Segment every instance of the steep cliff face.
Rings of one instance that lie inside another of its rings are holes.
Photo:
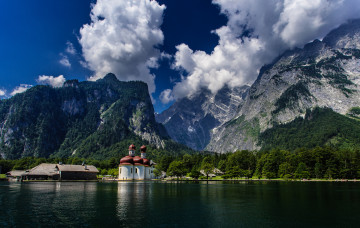
[[[48,86],[36,86],[7,100],[0,101],[0,153],[2,158],[16,158],[28,156],[43,157],[56,153],[62,156],[76,155],[81,156],[89,156],[93,153],[100,152],[106,154],[108,150],[115,150],[114,145],[125,139],[139,138],[159,147],[164,147],[164,141],[168,136],[165,129],[155,121],[154,111],[146,84],[142,82],[119,82],[113,74],[108,74],[106,77],[95,82],[79,82],[75,80],[67,81],[62,88],[55,89]]]
[[[213,137],[206,149],[219,152],[234,151],[238,149],[260,149],[258,142],[258,135],[275,125],[289,123],[297,117],[305,115],[307,109],[313,109],[317,107],[323,107],[330,108],[336,112],[342,114],[348,113],[350,109],[360,106],[360,20],[354,20],[345,25],[341,26],[330,33],[322,41],[316,40],[302,48],[286,52],[271,65],[263,68],[257,80],[251,87],[242,107],[232,120],[213,130]]]
[[[210,91],[204,89],[198,93],[175,102],[169,109],[156,116],[157,121],[164,124],[165,127],[171,138],[178,142],[188,146],[196,150],[202,150],[207,146],[211,139],[211,130],[217,127],[231,119],[237,112],[243,102],[249,87],[246,86],[242,87],[237,87],[233,88],[225,87],[213,95]]]

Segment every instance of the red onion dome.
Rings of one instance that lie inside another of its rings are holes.
[[[139,157],[140,156],[135,156],[133,159],[134,163],[143,164],[143,158]]]
[[[143,164],[149,166],[150,166],[150,160],[145,158],[143,160]]]
[[[132,144],[129,146],[129,150],[135,150],[136,148],[134,144]]]
[[[134,164],[134,162],[133,157],[129,156],[126,156],[122,158],[121,157],[120,164]]]
[[[145,145],[143,145],[143,147],[142,145],[140,149],[141,153],[146,153],[146,149],[147,149]]]

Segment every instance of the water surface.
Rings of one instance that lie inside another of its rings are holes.
[[[91,182],[44,182],[16,183],[0,182],[0,227],[62,227],[66,226],[81,227],[224,227],[360,227],[360,183],[308,182],[239,182],[235,183],[219,182],[186,183],[142,182],[99,183]]]

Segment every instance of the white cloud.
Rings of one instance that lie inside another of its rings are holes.
[[[167,104],[172,101],[174,100],[174,98],[172,94],[172,91],[169,89],[165,89],[167,90],[162,91],[159,97],[161,101],[163,104]]]
[[[69,41],[66,42],[66,47],[65,51],[70,54],[73,55],[75,55],[77,53],[76,49],[75,49],[73,44]]]
[[[328,32],[350,19],[360,17],[360,0],[341,0],[337,1],[323,0],[238,0],[213,0],[213,3],[219,5],[222,13],[228,17],[228,24],[213,32],[219,36],[219,42],[210,55],[200,51],[193,51],[185,44],[178,45],[173,67],[188,72],[188,76],[183,77],[181,81],[174,86],[172,95],[177,99],[191,94],[204,87],[216,92],[225,85],[236,86],[253,83],[262,65],[269,63],[280,54],[289,48],[300,47],[315,39],[322,39]]]
[[[25,92],[27,90],[32,87],[32,85],[24,84],[20,84],[20,86],[18,86],[9,94],[12,96],[16,95],[16,94]]]
[[[6,92],[6,90],[4,90],[0,89],[0,96],[5,96]]]
[[[161,57],[160,55],[161,59],[171,59],[172,57],[173,56],[165,52],[161,52]]]
[[[82,47],[83,55],[88,67],[96,73],[88,80],[96,80],[103,77],[110,72],[114,73],[120,80],[141,80],[148,83],[150,93],[155,91],[154,75],[151,74],[149,68],[154,67],[158,67],[157,61],[160,56],[160,51],[155,47],[163,43],[164,36],[160,28],[162,22],[162,18],[165,5],[159,5],[156,1],[152,0],[120,1],[116,0],[98,0],[91,10],[91,23],[83,25],[79,32],[81,36],[79,40]]]
[[[59,62],[61,64],[66,67],[69,67],[70,69],[71,65],[71,64],[67,56],[63,54],[60,54],[61,58]]]
[[[47,85],[49,85],[53,87],[62,87],[64,83],[66,80],[63,75],[59,75],[58,77],[42,75],[41,76],[40,75],[36,81],[40,84]]]

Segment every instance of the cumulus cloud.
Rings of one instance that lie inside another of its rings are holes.
[[[69,41],[66,42],[66,47],[65,51],[70,54],[73,55],[75,55],[77,53],[75,48],[74,47],[73,43],[72,43]]]
[[[170,102],[174,100],[174,97],[173,97],[171,89],[167,89],[163,91],[162,91],[159,97],[162,103],[164,104],[168,104]]]
[[[66,67],[69,67],[70,69],[71,65],[71,64],[67,56],[63,54],[60,54],[61,58],[59,62],[61,64]]]
[[[0,89],[0,96],[5,96],[6,92],[6,90],[4,90]]]
[[[171,59],[172,57],[173,56],[165,52],[162,52],[160,58],[163,59]]]
[[[58,77],[42,75],[40,75],[36,81],[40,84],[47,85],[49,85],[53,87],[62,87],[64,83],[66,80],[63,75],[59,75]]]
[[[155,91],[154,75],[151,74],[149,68],[158,67],[157,61],[160,56],[160,51],[155,47],[163,43],[164,36],[160,28],[165,7],[164,5],[159,5],[156,1],[152,0],[120,1],[116,0],[99,0],[94,4],[90,14],[91,20],[91,24],[85,24],[80,30],[80,37],[79,42],[82,47],[83,56],[87,63],[88,68],[94,71],[95,75],[90,78],[90,80],[96,80],[111,72],[115,74],[120,80],[140,80],[148,83],[150,93]]]
[[[186,71],[188,75],[175,85],[172,92],[173,96],[177,99],[191,94],[203,87],[207,88],[213,92],[219,91],[224,85],[237,86],[253,83],[262,65],[267,64],[284,51],[296,47],[301,47],[305,44],[315,39],[321,39],[330,31],[350,19],[360,17],[360,0],[342,0],[338,1],[322,0],[225,0],[213,0],[213,3],[219,5],[222,13],[226,15],[228,19],[227,25],[213,31],[219,38],[219,42],[210,55],[202,51],[193,51],[185,44],[178,45],[173,68]]]
[[[26,84],[20,84],[20,86],[18,86],[9,94],[12,96],[16,95],[16,94],[25,92],[27,90],[32,87],[32,85]]]

